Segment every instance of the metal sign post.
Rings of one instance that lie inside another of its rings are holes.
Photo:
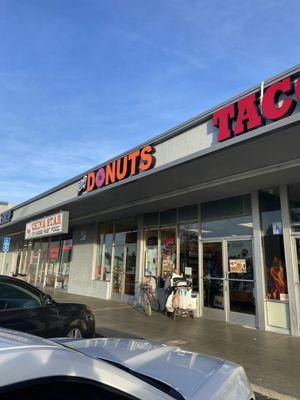
[[[1,268],[1,275],[3,275],[5,266],[6,259],[6,255],[10,248],[11,237],[4,237],[3,239],[2,248],[3,256]]]

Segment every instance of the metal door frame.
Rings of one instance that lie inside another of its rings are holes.
[[[202,272],[201,270],[203,293],[202,292],[203,301],[203,316],[210,319],[214,319],[223,321],[227,322],[227,315],[226,308],[227,308],[225,296],[225,267],[224,260],[225,262],[224,251],[224,238],[217,238],[215,239],[207,239],[201,240],[201,250],[202,258],[201,262],[202,266]],[[223,278],[211,278],[214,280],[223,280],[223,303],[224,309],[217,309],[210,307],[204,306],[204,283],[207,278],[204,277],[204,269],[203,271],[204,264],[203,259],[204,253],[203,248],[206,243],[216,243],[221,244],[222,256],[222,262]]]
[[[254,259],[253,237],[249,236],[248,237],[244,237],[226,238],[225,243],[226,241],[226,275],[225,279],[226,283],[225,284],[227,288],[227,296],[226,294],[228,304],[227,313],[227,322],[236,324],[245,325],[251,327],[256,327],[257,323],[257,303],[255,295],[255,288],[256,284],[255,277],[254,264],[253,267],[253,280],[242,280],[240,281],[253,282],[253,296],[255,300],[255,315],[251,314],[235,312],[230,310],[230,300],[229,283],[231,279],[229,277],[228,253],[228,243],[235,241],[251,241],[252,256],[253,262]],[[232,279],[234,282],[238,280]]]
[[[255,314],[256,315],[241,313],[230,311],[229,282],[228,249],[228,242],[239,241],[250,241],[252,249],[252,257],[253,255],[253,236],[238,236],[236,237],[222,237],[203,239],[201,241],[201,267],[202,287],[204,288],[205,279],[203,272],[203,245],[207,243],[221,243],[222,247],[222,256],[223,278],[211,278],[219,280],[218,279],[223,281],[223,301],[224,309],[222,310],[204,306],[204,289],[202,294],[203,310],[203,316],[210,319],[214,319],[232,323],[250,326],[256,326],[256,319],[257,309]],[[255,273],[253,277],[254,289],[255,294]],[[257,308],[257,302],[255,307]]]
[[[119,296],[122,298],[125,294],[125,280],[126,260],[126,254],[127,248],[126,244],[121,244],[119,245],[113,245],[114,250],[113,253],[112,267],[111,265],[112,271],[112,282],[111,295],[114,296]],[[115,256],[115,252],[116,248],[123,248],[123,262],[122,275],[121,288],[121,292],[119,293],[115,292],[114,289],[114,276]]]

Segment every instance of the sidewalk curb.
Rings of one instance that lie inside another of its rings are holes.
[[[271,398],[275,400],[299,400],[299,398],[283,394],[263,387],[255,384],[251,384],[251,385],[253,392],[255,392]]]

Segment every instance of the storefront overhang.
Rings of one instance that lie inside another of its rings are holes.
[[[154,211],[159,211],[175,207],[203,202],[251,192],[255,190],[282,184],[289,184],[299,181],[300,167],[300,158],[299,154],[300,142],[300,124],[296,118],[290,125],[271,130],[265,134],[256,136],[253,132],[241,140],[237,137],[229,144],[222,146],[216,151],[207,153],[203,151],[156,169],[147,171],[142,177],[123,182],[80,196],[68,202],[62,202],[53,207],[43,209],[19,221],[9,223],[1,228],[1,236],[23,231],[28,220],[62,210],[70,211],[70,225],[100,221],[106,221]]]

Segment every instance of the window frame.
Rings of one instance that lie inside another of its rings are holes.
[[[22,285],[19,285],[13,282],[5,281],[0,281],[0,289],[2,284],[3,285],[11,286],[18,289],[19,291],[24,292],[30,294],[30,296],[39,302],[39,305],[35,307],[10,307],[3,310],[8,310],[27,309],[31,309],[38,308],[42,307],[43,304],[41,295],[37,293],[33,293],[35,292],[29,289],[31,288],[27,288]]]

